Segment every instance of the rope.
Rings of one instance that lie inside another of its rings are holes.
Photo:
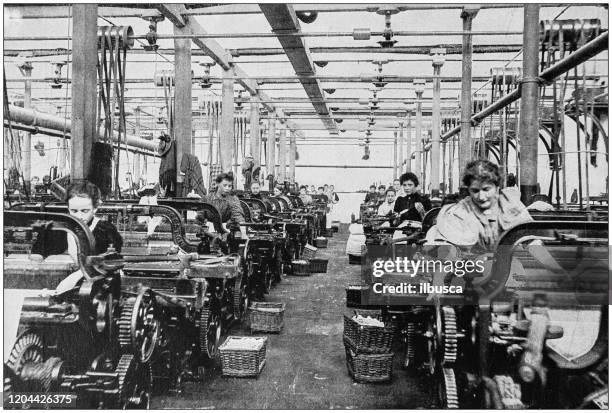
[[[4,64],[3,67],[3,101],[4,117],[9,121],[8,125],[9,135],[10,138],[7,147],[9,150],[9,152],[21,152],[20,144],[20,140],[15,139],[12,128],[10,114],[6,80],[6,74]],[[21,157],[10,157],[9,162],[10,166],[6,169],[8,169],[9,184],[12,184],[10,177],[10,171],[13,169],[17,171],[20,177],[22,176],[21,163],[20,165]],[[8,186],[5,188],[8,189]]]

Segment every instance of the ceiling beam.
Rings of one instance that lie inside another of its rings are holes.
[[[15,5],[5,6],[5,13],[9,18],[28,19],[51,18],[66,18],[71,17],[69,6],[61,5],[46,5]],[[373,12],[380,8],[380,4],[319,4],[296,4],[292,6],[296,12],[313,12],[325,13],[348,12]],[[262,10],[255,4],[229,4],[223,5],[187,9],[185,15],[223,15],[246,14],[260,14]],[[99,16],[110,18],[119,17],[141,17],[143,9],[151,8],[151,3],[115,5],[99,7]],[[400,11],[415,10],[430,10],[463,9],[465,5],[460,3],[451,3],[447,4],[437,3],[409,4],[402,3],[387,5],[397,7]],[[493,8],[518,8],[523,7],[522,3],[488,3],[475,5],[482,9]],[[542,3],[541,8],[556,8],[571,5],[575,7],[579,5],[568,3]],[[596,6],[603,7],[602,3],[585,3],[578,6]]]
[[[273,32],[275,32],[279,41],[286,52],[287,57],[291,63],[306,93],[311,100],[313,106],[320,117],[323,123],[331,133],[336,134],[338,131],[336,124],[331,117],[329,110],[324,100],[324,95],[319,80],[312,77],[316,75],[313,62],[306,41],[303,37],[295,36],[285,36],[282,34],[302,32],[296,14],[291,5],[287,4],[277,4],[267,3],[259,5],[270,25]]]
[[[340,47],[314,47],[310,48],[310,54],[335,54],[339,53],[386,54],[421,55],[425,55],[429,56],[431,49],[442,48],[446,48],[446,55],[461,54],[461,44],[439,44],[437,45],[413,46],[395,46],[391,48],[384,48],[377,46],[351,47],[342,46]],[[522,50],[522,44],[475,44],[473,47],[473,54],[498,53],[515,53]],[[228,49],[227,52],[235,58],[247,56],[262,56],[285,55],[285,50],[282,48],[243,48],[241,49]],[[44,48],[12,49],[6,46],[4,49],[4,56],[16,56],[24,50],[33,51],[33,57],[57,55],[67,55],[71,54],[71,50],[63,48]],[[173,55],[175,50],[168,48],[160,48],[157,52],[163,55]],[[130,49],[129,54],[148,54],[152,53],[141,49]],[[203,50],[192,50],[192,56],[207,56],[207,53]],[[323,57],[319,60],[326,60]],[[212,40],[210,39],[200,39],[203,40]]]
[[[266,102],[270,101],[270,97],[263,92],[259,90],[257,82],[249,77],[241,68],[234,64],[232,56],[214,39],[210,39],[192,38],[193,42],[203,51],[205,55],[209,56],[226,71],[231,69],[238,83],[242,85],[250,94],[258,97],[262,102]],[[183,4],[161,4],[156,7],[161,13],[178,27],[193,34],[205,34],[207,33],[197,20],[188,16],[188,12]],[[263,106],[267,108],[270,112],[275,113],[279,118],[284,119],[284,113],[268,103],[263,103]],[[294,131],[300,129],[291,122],[287,122],[287,126]]]
[[[297,12],[314,12],[325,13],[348,12],[375,12],[380,9],[381,5],[376,3],[338,4],[325,4],[321,3],[309,4],[293,4],[293,9]],[[261,12],[254,4],[232,4],[190,9],[189,13],[195,15],[213,15],[236,14],[257,14]],[[441,3],[430,3],[414,4],[398,3],[396,4],[384,4],[385,7],[396,7],[399,11],[418,10],[429,10],[462,9],[466,4],[452,3],[445,4]],[[519,8],[524,6],[518,3],[488,3],[475,5],[481,8]],[[561,7],[570,4],[543,4],[544,7]]]

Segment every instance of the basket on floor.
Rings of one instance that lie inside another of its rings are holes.
[[[349,342],[356,351],[360,353],[386,353],[390,352],[393,339],[396,331],[396,327],[389,323],[385,323],[384,327],[371,326],[367,325],[361,325],[350,317],[344,315],[344,340]]]
[[[266,360],[266,355],[267,337],[249,337],[229,336],[223,344],[219,348],[223,375],[237,377],[249,377],[258,376],[265,364]]]
[[[380,309],[369,309],[357,308],[352,311],[357,315],[361,315],[363,317],[369,317],[382,321],[382,310]]]
[[[249,308],[249,322],[251,331],[270,332],[280,332],[284,324],[284,317],[285,305],[284,303],[264,302],[253,302]]]
[[[333,236],[333,234],[334,232],[332,228],[327,228],[325,231],[324,236],[328,238],[334,237]]]
[[[341,221],[332,221],[331,226],[332,233],[333,232],[339,232],[340,222]]]
[[[328,259],[315,259],[317,258],[309,260],[309,271],[312,273],[327,273],[327,271]]]
[[[292,271],[292,275],[297,276],[309,276],[311,273],[310,268],[310,264],[308,260],[295,260],[291,262]]]
[[[369,354],[358,353],[350,344],[345,341],[345,347],[347,368],[350,375],[355,381],[368,383],[383,382],[391,381],[392,376],[392,371],[393,353]]]
[[[316,255],[317,249],[316,247],[309,244],[306,244],[303,250],[302,254],[302,258],[306,260],[313,259]]]
[[[317,237],[314,241],[315,247],[320,248],[327,248],[328,241],[327,238],[323,237]]]

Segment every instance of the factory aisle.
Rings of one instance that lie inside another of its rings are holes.
[[[153,397],[151,408],[172,409],[345,409],[406,408],[430,407],[433,390],[426,378],[412,376],[400,366],[401,360],[399,348],[396,349],[392,382],[387,384],[355,384],[347,372],[344,347],[342,343],[343,325],[342,314],[347,311],[345,300],[345,286],[358,281],[360,266],[349,265],[344,250],[348,236],[347,225],[343,224],[339,233],[329,240],[327,249],[319,249],[317,257],[329,259],[327,273],[301,277],[288,276],[268,295],[268,301],[281,301],[286,303],[284,328],[280,334],[269,334],[266,365],[258,378],[229,378],[221,376],[220,361],[207,371],[204,381],[199,383],[187,383],[184,394]],[[234,326],[230,333],[238,335],[249,335],[248,330]]]

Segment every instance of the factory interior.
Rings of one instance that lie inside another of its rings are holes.
[[[167,3],[94,3],[4,4],[3,9],[3,220],[4,408],[127,409],[608,409],[609,209],[609,3]]]

